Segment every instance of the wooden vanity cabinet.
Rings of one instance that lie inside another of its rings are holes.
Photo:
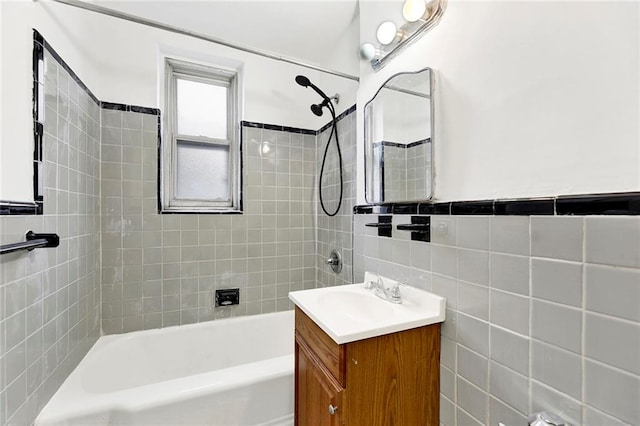
[[[295,316],[295,425],[300,426],[346,425],[351,426],[437,426],[439,422],[439,379],[440,323],[339,345],[335,342],[302,311],[296,307]]]

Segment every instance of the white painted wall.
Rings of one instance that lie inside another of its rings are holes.
[[[318,118],[309,111],[309,105],[321,100],[312,90],[296,86],[294,79],[297,74],[305,74],[329,94],[338,92],[342,95],[338,113],[354,104],[357,82],[326,75],[300,67],[248,54],[206,42],[62,5],[45,2],[0,0],[2,11],[1,29],[2,33],[2,128],[0,132],[0,199],[26,201],[33,200],[31,166],[33,146],[31,115],[31,70],[32,28],[38,29],[41,33],[100,100],[120,103],[162,108],[158,88],[158,59],[163,52],[169,51],[201,59],[224,57],[244,64],[244,120],[313,129],[317,129],[328,122],[328,116]]]
[[[365,61],[361,61],[361,80],[358,92],[358,105],[364,105],[387,78],[398,72],[430,67],[435,70],[435,198],[441,200],[525,197],[640,190],[640,38],[640,5],[636,2],[459,1],[450,0],[441,23],[376,74]],[[360,5],[362,42],[373,40],[375,29],[380,22],[380,9],[386,7],[395,14],[403,1],[397,0],[384,3],[364,1]],[[358,110],[359,165],[358,202],[364,202],[362,151],[363,112]]]
[[[93,66],[95,52],[82,44],[91,28],[76,9],[66,7],[65,12],[60,14],[62,7],[46,3],[36,3],[28,0],[14,1],[1,0],[0,42],[1,46],[0,67],[2,71],[0,78],[0,97],[2,126],[0,126],[0,200],[23,201],[33,201],[33,165],[32,78],[32,57],[33,41],[32,28],[36,28],[47,37],[49,42],[63,49],[66,59],[89,87],[96,87],[99,81]]]

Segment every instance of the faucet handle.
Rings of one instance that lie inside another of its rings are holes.
[[[406,286],[406,284],[399,281],[396,281],[394,285],[389,289],[388,294],[392,302],[396,303],[400,303],[402,302],[402,298],[400,290],[401,285],[402,286]]]
[[[375,281],[371,279],[365,283],[365,288],[368,289],[383,289],[384,287],[384,283],[382,279],[379,274],[372,273],[373,277],[374,275]]]
[[[368,271],[365,272],[365,276],[364,285],[365,289],[374,289],[379,287],[379,285],[382,281],[381,282],[381,277],[376,273]]]

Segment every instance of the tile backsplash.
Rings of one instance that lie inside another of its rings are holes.
[[[441,424],[446,425],[522,425],[530,413],[545,410],[555,412],[572,425],[640,424],[640,250],[640,216],[431,216],[431,243],[410,241],[408,233],[395,230],[395,224],[409,222],[410,216],[394,215],[393,238],[378,237],[375,229],[364,227],[371,215],[354,215],[354,281],[362,281],[364,271],[368,270],[403,280],[411,285],[429,290],[447,298],[447,317],[442,329],[441,378]]]
[[[0,412],[0,424],[31,424],[39,411],[80,361],[100,335],[100,185],[99,178],[100,156],[100,107],[79,85],[49,51],[45,49],[45,132],[43,141],[44,173],[44,214],[37,216],[0,216],[0,245],[23,241],[28,230],[46,233],[57,233],[60,237],[60,247],[17,252],[0,256]]]

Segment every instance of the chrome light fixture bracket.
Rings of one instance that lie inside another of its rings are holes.
[[[417,40],[424,34],[438,24],[442,17],[446,8],[447,0],[406,0],[403,10],[407,22],[397,29],[397,36],[390,42],[384,45],[381,41],[377,48],[369,43],[363,44],[361,48],[361,58],[370,60],[371,66],[375,71],[382,69],[387,63],[401,52],[405,48]],[[424,2],[425,2],[423,15],[416,19],[416,15],[407,14],[407,10],[410,3]]]

